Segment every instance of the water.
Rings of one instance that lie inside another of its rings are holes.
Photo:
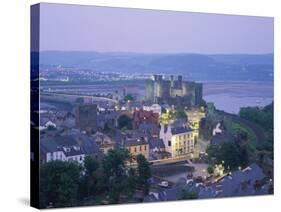
[[[235,113],[235,114],[239,113],[240,107],[255,106],[262,107],[271,103],[273,99],[273,83],[267,82],[268,83],[262,82],[264,83],[254,82],[208,82],[204,83],[203,96],[204,100],[208,102],[213,102],[217,109],[223,110],[230,113]]]

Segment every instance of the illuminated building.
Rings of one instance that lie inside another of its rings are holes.
[[[149,143],[144,139],[137,138],[139,139],[137,139],[134,138],[130,139],[126,139],[124,143],[124,146],[129,152],[133,157],[135,159],[137,155],[142,154],[147,160],[149,157]]]
[[[171,153],[172,157],[176,157],[186,155],[192,153],[194,149],[194,141],[193,130],[190,128],[186,126],[180,126],[174,127],[170,125],[165,125],[161,126],[160,134],[160,138],[163,139],[165,146],[167,152]]]
[[[140,125],[144,123],[148,123],[155,124],[157,125],[159,121],[159,114],[152,111],[139,110],[135,110],[133,114],[133,128],[135,129],[139,128]]]
[[[189,126],[193,129],[193,132],[194,138],[198,138],[199,134],[200,122],[202,118],[205,118],[206,114],[202,109],[193,109],[186,111],[186,116],[187,114]]]

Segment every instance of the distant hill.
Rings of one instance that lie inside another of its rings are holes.
[[[59,65],[67,67],[83,68],[92,69],[93,71],[102,72],[147,73],[181,74],[186,78],[203,81],[208,80],[228,80],[251,81],[273,81],[273,54],[251,55],[247,54],[223,55],[180,54],[153,54],[131,53],[117,53],[83,52],[75,51],[71,52],[57,51],[44,51],[40,53],[40,66],[57,66]]]

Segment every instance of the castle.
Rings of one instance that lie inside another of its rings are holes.
[[[146,100],[150,101],[154,103],[164,104],[164,103],[177,105],[192,106],[200,106],[202,103],[202,84],[191,81],[183,81],[180,74],[176,80],[172,74],[169,80],[165,80],[162,75],[154,75],[153,78],[146,81]]]

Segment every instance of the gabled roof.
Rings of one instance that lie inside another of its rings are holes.
[[[45,137],[40,140],[40,149],[43,153],[60,151],[64,151],[65,154],[71,156],[71,155],[88,154],[94,154],[99,152],[99,147],[96,143],[94,139],[86,135],[81,133],[72,132],[65,135],[57,135],[55,136]],[[80,149],[75,151],[74,147],[80,147]],[[69,152],[64,150],[64,148],[69,148]]]
[[[139,129],[146,132],[150,132],[152,131],[159,130],[158,124],[152,123],[142,123],[139,125]]]
[[[254,195],[258,193],[259,192],[266,192],[261,190],[257,192],[254,188],[254,183],[255,185],[256,181],[260,181],[265,178],[265,176],[262,170],[258,165],[254,163],[245,169],[240,171],[240,170],[234,172],[229,175],[224,177],[224,178],[216,185],[221,187],[220,191],[219,196],[225,197],[232,196],[237,196]]]
[[[145,139],[141,139],[133,138],[131,139],[127,139],[124,141],[124,145],[128,147],[129,146],[135,146],[148,144],[148,143]]]
[[[158,148],[162,148],[161,149],[165,148],[165,146],[163,140],[159,138],[151,138],[149,141],[149,145],[150,149]]]
[[[180,134],[185,133],[191,132],[193,130],[191,128],[187,127],[173,127],[175,128],[171,128],[171,131],[172,135]]]

